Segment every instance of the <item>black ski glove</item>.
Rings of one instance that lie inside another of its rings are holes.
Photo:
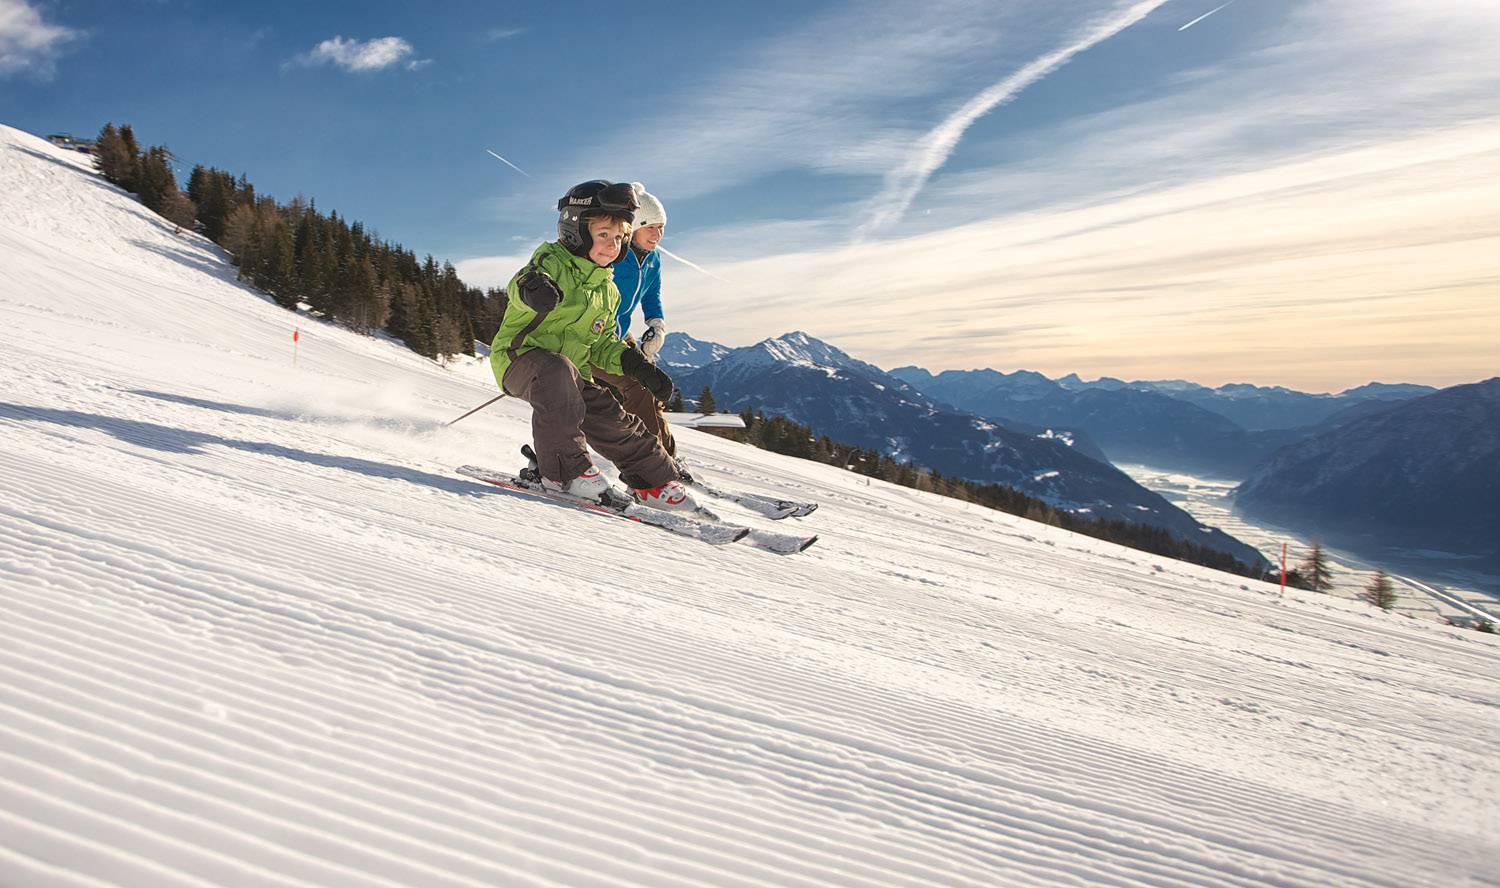
[[[663,403],[669,402],[676,390],[670,376],[648,360],[636,349],[627,347],[621,357],[622,371],[637,381]]]
[[[539,314],[547,314],[563,300],[562,291],[549,275],[540,270],[530,270],[517,281],[517,289],[523,303]]]

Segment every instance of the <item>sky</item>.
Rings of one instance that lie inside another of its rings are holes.
[[[1484,0],[1078,0],[624,5],[604,16],[597,5],[208,2],[201,0],[0,0],[0,121],[35,133],[95,134],[105,121],[130,122],[146,144],[166,143],[183,161],[229,169],[283,200],[300,193],[415,251],[453,261],[470,285],[500,285],[554,229],[556,197],[587,178],[642,181],[668,208],[666,249],[700,267],[666,259],[663,297],[669,327],[734,347],[800,329],[883,367],[1031,369],[1054,375],[1258,383],[1333,392],[1374,380],[1452,385],[1500,374],[1500,63],[1500,4]]]

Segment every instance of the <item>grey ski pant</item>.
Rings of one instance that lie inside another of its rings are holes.
[[[635,416],[628,415],[608,389],[582,378],[570,359],[541,349],[533,349],[515,358],[504,375],[504,391],[533,405],[533,439],[541,475],[556,482],[566,482],[585,472],[592,462],[587,452],[588,445],[616,465],[623,483],[635,488],[653,488],[677,479],[676,469],[668,454]]]

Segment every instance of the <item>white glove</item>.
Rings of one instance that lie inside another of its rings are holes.
[[[667,332],[664,318],[649,318],[647,322],[647,329],[642,335],[639,342],[642,352],[647,359],[654,363],[658,353],[663,344]]]

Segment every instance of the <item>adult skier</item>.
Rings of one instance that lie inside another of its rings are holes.
[[[629,345],[637,344],[629,333],[636,308],[641,309],[646,325],[638,344],[643,355],[654,364],[667,332],[661,301],[661,277],[658,245],[664,233],[666,214],[660,201],[638,182],[631,185],[638,207],[635,212],[634,229],[628,246],[613,265],[614,281],[621,295],[617,318],[617,335]],[[596,376],[619,392],[626,411],[639,418],[668,454],[676,457],[675,441],[665,418],[663,401],[632,377],[611,374],[605,369],[596,369]]]
[[[529,263],[508,282],[508,304],[491,350],[491,366],[503,392],[531,403],[533,439],[537,465],[544,487],[586,500],[599,500],[610,486],[588,455],[588,445],[613,462],[638,501],[659,509],[693,510],[698,507],[681,484],[675,462],[637,418],[625,412],[611,393],[594,381],[592,368],[635,382],[660,401],[669,401],[674,390],[670,377],[616,335],[620,297],[609,269],[627,242],[638,203],[631,185],[596,179],[573,187],[559,201],[558,239],[538,246]]]

